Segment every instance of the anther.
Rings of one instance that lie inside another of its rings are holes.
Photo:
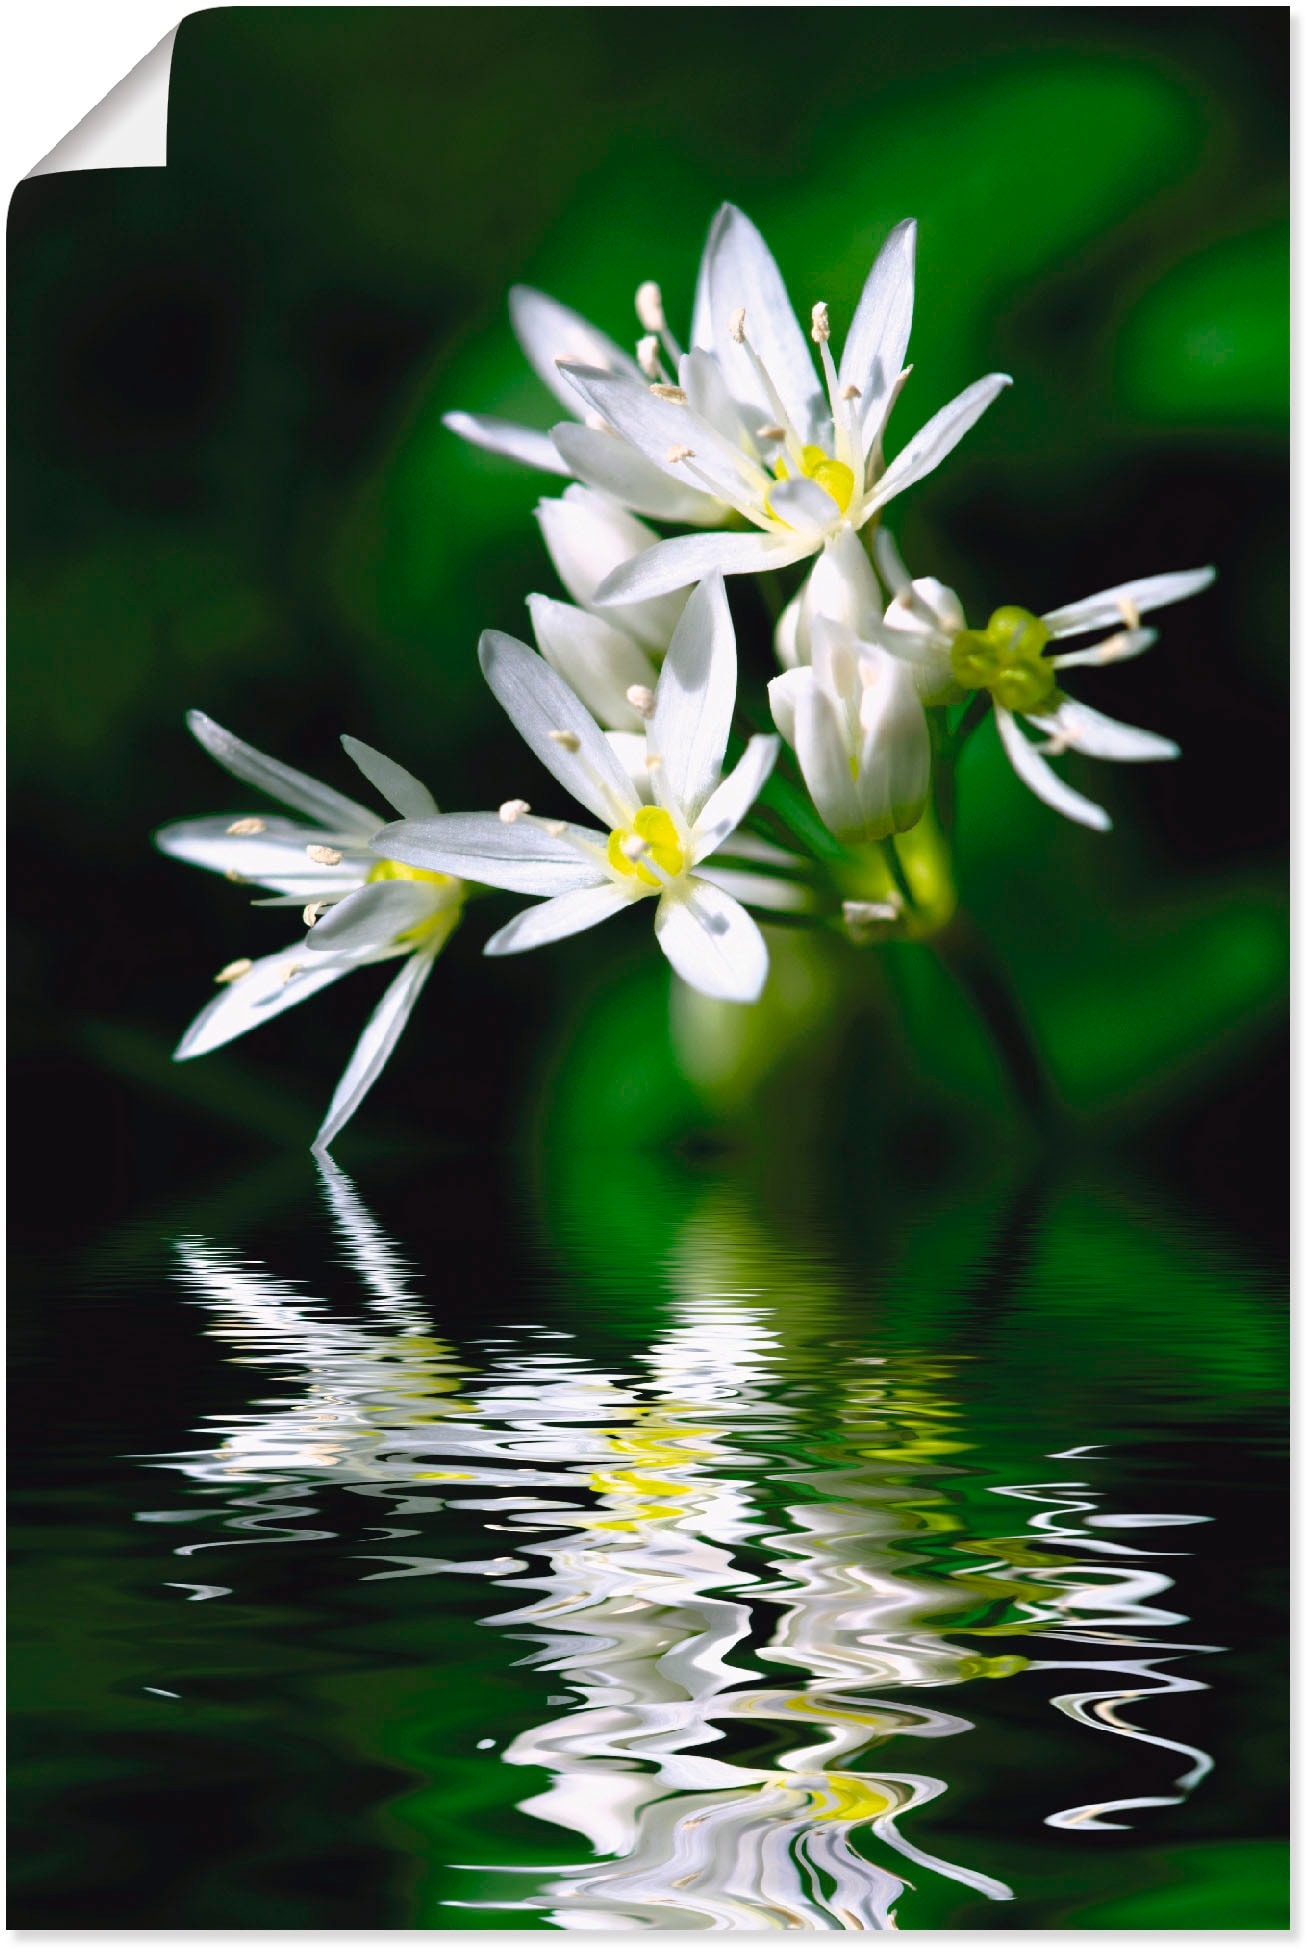
[[[655,773],[664,764],[662,756],[658,754],[647,754],[644,763],[648,772]]]
[[[499,819],[503,824],[512,825],[531,810],[529,803],[521,798],[511,798],[502,803],[498,809]]]
[[[633,684],[626,689],[626,701],[645,719],[651,717],[655,710],[656,702],[655,693],[650,687],[640,684]]]
[[[229,984],[237,981],[248,975],[253,970],[253,961],[248,958],[240,958],[229,963],[217,974],[214,980],[218,984]]]
[[[731,314],[728,325],[729,335],[734,342],[739,344],[743,343],[745,336],[746,307],[739,307]]]
[[[310,860],[318,865],[327,866],[338,866],[344,857],[339,849],[312,843],[306,847],[306,853]]]
[[[827,342],[830,337],[830,325],[826,302],[820,301],[813,305],[811,316],[811,335],[813,342],[818,345]]]
[[[307,929],[313,928],[330,903],[320,901],[307,904],[302,912],[302,919]]]
[[[572,731],[563,729],[552,729],[548,735],[552,741],[568,752],[575,753],[580,749],[581,742],[579,736]]]
[[[1141,623],[1141,614],[1133,599],[1128,596],[1122,596],[1117,602],[1117,609],[1129,629],[1134,630],[1139,628]]]
[[[841,389],[840,398],[846,402],[861,398],[861,389],[854,384],[850,383]]]
[[[662,383],[653,383],[648,390],[657,398],[679,404],[686,404],[688,396],[685,390],[679,386]]]
[[[660,287],[655,281],[647,280],[640,285],[635,296],[635,307],[640,324],[648,333],[660,333],[666,324]]]
[[[678,464],[694,459],[694,451],[688,447],[676,444],[669,449],[666,456],[667,464]]]
[[[238,870],[231,867],[225,870],[225,879],[231,883],[241,885],[246,884],[248,880],[247,876]]]
[[[259,817],[246,817],[233,822],[226,831],[229,836],[245,836],[258,834],[266,830],[266,821]]]
[[[636,355],[639,366],[646,377],[653,381],[659,379],[661,371],[660,352],[660,341],[654,333],[644,337],[638,342]]]
[[[567,832],[567,824],[564,820],[552,819],[543,822],[543,830],[552,838],[560,838]]]
[[[757,439],[764,442],[772,442],[781,441],[786,438],[786,431],[782,426],[773,423],[761,427],[757,431]]]
[[[878,902],[847,900],[842,903],[843,920],[850,926],[868,926],[874,923],[897,920],[903,911],[904,903],[901,895],[894,890],[886,900]]]
[[[293,961],[282,966],[280,972],[280,982],[284,987],[296,976],[301,973],[302,965]]]

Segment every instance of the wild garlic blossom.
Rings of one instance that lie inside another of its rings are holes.
[[[943,703],[975,693],[989,697],[1001,742],[1018,776],[1041,799],[1073,821],[1104,832],[1112,823],[1107,811],[1063,782],[1046,761],[1068,750],[1103,759],[1132,762],[1178,757],[1180,748],[1169,738],[1113,720],[1066,695],[1057,674],[1076,667],[1105,665],[1140,655],[1156,641],[1157,631],[1141,627],[1141,613],[1183,600],[1210,586],[1216,571],[1209,567],[1133,580],[1038,616],[1011,604],[995,610],[984,630],[969,630],[957,595],[934,579],[911,579],[886,531],[874,538],[881,570],[894,598],[885,615],[884,643],[914,670],[926,704]],[[1101,630],[1113,632],[1094,645],[1049,656],[1049,643]],[[1020,718],[1044,736],[1036,744],[1021,730]]]
[[[508,635],[487,631],[480,644],[480,661],[489,685],[540,762],[603,826],[602,831],[536,815],[524,799],[506,800],[497,812],[410,818],[383,831],[378,844],[398,860],[546,899],[511,919],[484,947],[493,956],[516,953],[579,933],[646,899],[654,899],[656,942],[681,978],[707,995],[738,1002],[754,1002],[764,985],[769,959],[760,930],[730,888],[763,906],[793,906],[796,891],[784,884],[709,863],[734,834],[772,770],[780,742],[773,735],[754,736],[728,777],[721,777],[736,696],[736,644],[721,577],[712,575],[695,590],[674,633],[654,692],[642,701],[652,798],[641,798],[592,715],[548,663]]]
[[[354,969],[403,958],[403,965],[372,1014],[346,1067],[315,1140],[316,1149],[326,1148],[354,1113],[386,1064],[437,958],[460,919],[466,890],[460,879],[393,860],[373,846],[384,818],[326,785],[282,764],[240,740],[197,710],[186,721],[196,738],[227,771],[308,818],[310,825],[277,815],[222,815],[172,824],[154,836],[162,852],[225,875],[228,880],[273,891],[255,906],[299,908],[309,934],[275,953],[232,960],[217,974],[220,991],[196,1017],[173,1054],[178,1061],[204,1055],[278,1015]],[[427,789],[400,765],[349,736],[341,742],[367,780],[399,814],[417,819],[437,811]]]

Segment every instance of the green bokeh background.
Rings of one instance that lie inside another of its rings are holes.
[[[156,1174],[203,1174],[235,1147],[307,1143],[374,993],[362,975],[203,1064],[172,1068],[167,1055],[224,961],[284,939],[233,890],[151,853],[152,827],[243,802],[182,730],[193,704],[289,761],[351,789],[336,735],[350,729],[423,775],[446,807],[484,806],[543,785],[480,680],[473,650],[484,626],[525,633],[528,592],[558,592],[531,511],[557,484],[465,447],[439,425],[452,406],[549,422],[556,417],[513,343],[504,303],[513,281],[538,284],[627,340],[636,284],[655,276],[681,324],[709,217],[725,197],[749,210],[775,249],[801,310],[824,296],[841,334],[879,241],[906,214],[921,220],[914,379],[894,423],[894,444],[978,373],[1001,367],[1017,381],[946,465],[896,506],[892,525],[910,562],[953,583],[977,618],[1007,600],[1040,610],[1133,575],[1215,561],[1216,590],[1169,614],[1154,654],[1080,687],[1091,704],[1178,737],[1184,760],[1158,768],[1067,767],[1116,817],[1106,838],[1066,825],[1020,788],[986,730],[962,769],[959,839],[963,893],[1028,1010],[1060,1090],[1086,1132],[1192,1182],[1229,1221],[1267,1233],[1278,1221],[1281,1152],[1287,616],[1287,16],[1283,9],[272,9],[217,9],[185,20],[173,56],[168,167],[45,177],[20,185],[11,207],[11,740],[18,1081],[35,1107],[66,1106],[61,1164],[83,1169],[79,1219],[120,1206]],[[492,903],[457,935],[396,1060],[343,1149],[499,1142],[531,1115],[555,1138],[664,1141],[698,1132],[857,1140],[862,1158],[915,1174],[1010,1143],[1018,1127],[1008,1087],[969,1007],[924,947],[812,953],[788,935],[762,1013],[670,1011],[666,973],[643,930],[621,926],[524,962],[482,962]],[[770,674],[752,592],[736,588],[745,684]]]

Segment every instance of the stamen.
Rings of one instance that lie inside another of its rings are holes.
[[[761,383],[769,407],[775,414],[791,457],[800,475],[806,472],[802,444],[793,428],[785,405],[761,357],[745,334],[746,309],[740,306],[732,314],[729,323],[729,334],[735,343],[742,345]]]
[[[301,973],[302,965],[296,962],[287,962],[280,971],[280,982],[284,987],[296,976]]]
[[[811,336],[814,343],[820,345],[828,342],[831,332],[826,302],[820,301],[813,305],[811,317]]]
[[[637,361],[644,375],[651,381],[658,381],[664,376],[660,356],[660,341],[653,333],[641,339],[638,343],[636,351]]]
[[[575,753],[579,751],[581,743],[579,736],[572,731],[563,729],[551,729],[548,735],[552,741],[568,752]]]
[[[1133,599],[1128,596],[1124,596],[1117,600],[1117,610],[1130,630],[1139,629],[1141,622],[1141,614]]]
[[[266,830],[266,823],[264,819],[259,817],[247,817],[235,821],[225,830],[229,836],[244,836],[257,834]]]
[[[679,404],[686,404],[688,397],[686,391],[681,387],[664,383],[653,383],[649,389],[654,396],[661,399]]]
[[[503,824],[512,825],[523,816],[530,812],[530,804],[521,798],[509,799],[501,804],[498,810],[500,820]]]
[[[760,442],[777,442],[786,439],[785,428],[776,424],[769,424],[758,428],[756,437]]]
[[[666,460],[668,464],[678,464],[694,459],[694,451],[687,446],[675,445],[668,450]]]
[[[625,838],[620,844],[620,851],[631,861],[636,863],[649,853],[649,846],[647,842],[641,835],[634,833]]]
[[[635,296],[635,306],[639,322],[647,333],[659,334],[666,324],[660,287],[655,281],[647,280],[640,285]]]
[[[644,762],[647,771],[654,774],[663,766],[664,762],[662,755],[653,753],[647,755]]]
[[[853,383],[849,383],[841,389],[840,397],[845,403],[862,398],[861,389]]]
[[[218,984],[229,984],[240,980],[251,972],[254,966],[251,958],[239,958],[226,965],[213,980]]]
[[[876,922],[897,920],[904,908],[904,900],[898,891],[893,891],[886,900],[876,902],[845,900],[842,905],[843,919],[850,926],[861,926]]]
[[[307,904],[302,912],[302,920],[307,928],[313,928],[330,903],[322,901]]]
[[[649,687],[638,683],[627,687],[625,695],[627,701],[643,719],[649,718],[654,714],[656,703],[655,692]]]
[[[728,325],[729,334],[734,343],[742,344],[745,340],[746,307],[739,307],[731,314]]]
[[[336,866],[342,863],[343,856],[340,850],[323,845],[311,844],[306,847],[306,853],[310,860],[319,865],[326,866]]]
[[[542,821],[542,828],[551,838],[561,838],[567,831],[567,823],[559,818]]]
[[[1039,753],[1049,757],[1059,757],[1074,746],[1074,740],[1059,725],[1043,740],[1037,743],[1035,748]]]
[[[249,877],[234,868],[227,868],[225,872],[225,879],[231,883],[240,885],[247,884]]]

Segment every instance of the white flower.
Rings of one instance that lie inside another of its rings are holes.
[[[578,393],[562,375],[558,362],[570,360],[644,382],[639,364],[576,312],[531,287],[513,286],[508,298],[512,327],[530,364],[573,420],[557,426],[550,434],[490,416],[453,412],[442,416],[446,427],[476,445],[558,475],[576,474],[637,511],[669,521],[710,522],[723,519],[725,512],[691,484],[673,480],[613,435],[600,415],[592,414],[586,427],[574,423],[582,417]]]
[[[649,383],[611,365],[565,360],[560,366],[586,403],[652,467],[704,490],[718,506],[716,520],[733,513],[758,532],[679,537],[658,544],[608,577],[597,594],[600,603],[628,602],[682,586],[714,569],[730,575],[781,567],[814,554],[846,527],[858,531],[894,496],[932,471],[1010,381],[997,373],[975,382],[917,432],[891,464],[884,463],[883,442],[887,421],[909,369],[902,368],[912,317],[915,225],[907,221],[891,232],[868,277],[839,364],[834,364],[826,306],[812,306],[810,337],[820,354],[823,388],[774,259],[744,213],[726,204],[712,226],[699,276],[691,353],[677,357],[677,385]]]
[[[744,819],[773,766],[779,743],[773,736],[754,736],[728,778],[720,778],[736,694],[736,648],[722,578],[713,575],[693,592],[671,642],[654,694],[645,734],[654,802],[644,803],[603,733],[570,687],[528,647],[498,632],[486,632],[480,642],[480,659],[490,687],[542,763],[604,827],[605,831],[534,816],[522,800],[507,801],[498,812],[409,819],[384,830],[377,843],[396,859],[548,899],[522,912],[492,937],[484,953],[508,955],[573,935],[648,897],[656,900],[655,927],[659,946],[680,976],[709,995],[740,1002],[755,1001],[766,977],[768,958],[761,932],[728,887],[763,905],[796,906],[797,889],[705,864]]]
[[[451,875],[418,870],[388,857],[372,844],[385,823],[377,813],[248,746],[197,710],[186,721],[196,738],[229,772],[306,816],[312,825],[277,816],[221,816],[175,823],[156,834],[156,844],[166,853],[274,892],[275,898],[255,905],[302,908],[311,934],[276,953],[230,963],[217,978],[222,988],[190,1026],[174,1054],[179,1061],[208,1053],[306,998],[354,968],[402,957],[405,961],[364,1028],[313,1144],[324,1150],[343,1128],[383,1069],[439,953],[460,919],[466,889]],[[438,811],[429,791],[403,768],[358,740],[343,738],[343,746],[370,783],[404,817],[421,818]]]
[[[916,670],[925,703],[942,703],[976,689],[991,695],[999,737],[1016,772],[1037,796],[1070,819],[1102,831],[1113,824],[1105,810],[1066,785],[1046,762],[1068,749],[1106,760],[1139,761],[1177,757],[1180,749],[1168,738],[1115,721],[1066,696],[1055,675],[1073,667],[1105,664],[1139,655],[1156,641],[1157,632],[1139,627],[1142,612],[1185,599],[1209,586],[1216,572],[1210,567],[1134,580],[1036,617],[1014,605],[995,610],[985,631],[969,631],[957,595],[932,579],[910,579],[887,532],[874,537],[881,573],[895,596],[885,615],[884,645]],[[1089,647],[1047,656],[1049,642],[1109,628],[1113,634]],[[1032,742],[1021,728],[1018,715],[1044,735],[1042,743]]]
[[[839,839],[851,844],[879,840],[914,826],[923,813],[930,785],[931,758],[928,726],[915,683],[915,666],[893,656],[882,644],[882,608],[878,583],[859,539],[850,530],[827,545],[795,605],[786,649],[796,662],[768,686],[775,725],[796,753],[806,785],[825,824]]]

